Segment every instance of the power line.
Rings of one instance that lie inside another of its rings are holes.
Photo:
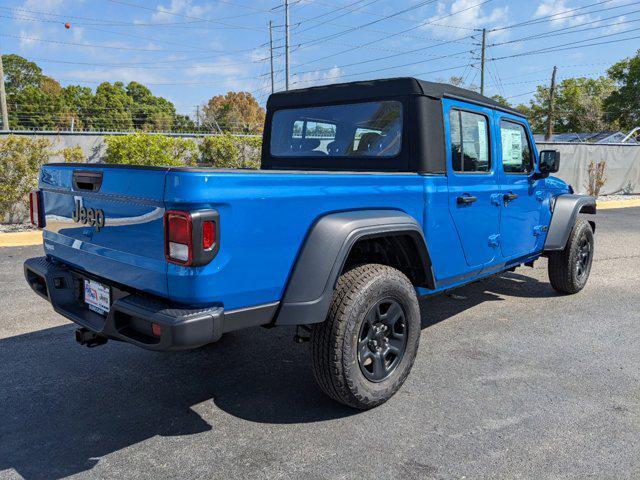
[[[58,24],[70,19],[84,20],[96,23],[87,23],[73,22],[79,25],[95,25],[133,27],[148,27],[153,26],[174,27],[191,26],[200,23],[206,23],[205,19],[185,22],[153,22],[149,23],[141,22],[125,22],[121,20],[109,19],[102,19],[91,17],[63,14],[47,11],[28,9],[20,7],[4,7],[0,6],[1,9],[19,13],[24,12],[32,14],[45,15],[53,17],[59,17],[64,20],[58,20],[40,19],[44,21]],[[223,17],[219,17],[217,20],[231,19],[245,17],[252,13],[245,13],[241,15],[235,15]],[[216,27],[220,29],[225,27]]]
[[[378,73],[382,71],[398,68],[403,66],[393,66],[391,67],[383,68],[360,72],[348,74],[341,74],[322,78],[322,80],[327,80],[340,78],[346,78],[355,76],[366,75],[372,73]],[[464,64],[453,67],[449,67],[420,74],[417,75],[425,75],[462,68],[466,65]],[[291,82],[294,84],[303,83],[307,83],[310,81],[315,81],[313,80],[306,80],[297,81]],[[412,66],[423,62],[415,62],[417,63],[406,64],[405,66]]]
[[[190,71],[207,70],[225,67],[241,67],[250,64],[262,64],[270,59],[267,57],[256,60],[247,60],[242,62],[232,63],[216,63],[209,65],[192,65],[187,67],[183,66],[161,67],[145,66],[145,64],[163,63],[161,62],[139,62],[135,64],[116,64],[92,62],[71,61],[33,57],[30,57],[34,60],[44,63],[90,66],[101,67],[116,67],[133,70],[144,70],[165,71],[182,70],[189,69]],[[252,79],[255,77],[242,77],[235,80],[243,80]],[[193,59],[178,60],[181,62],[195,60]],[[210,57],[201,58],[202,61]]]
[[[220,53],[238,53],[247,52],[265,46],[265,43],[258,45],[254,47],[236,50],[225,50],[205,49],[191,45],[169,41],[152,37],[138,35],[127,33],[117,32],[110,30],[103,30],[95,27],[91,27],[92,31],[107,33],[107,34],[146,40],[153,42],[162,43],[188,48],[191,51],[196,50],[205,52]],[[58,24],[61,22],[55,21],[49,21],[45,19],[28,18],[17,18],[0,15],[0,18],[4,18],[21,21],[41,22],[48,23],[54,23]],[[96,47],[101,48],[97,44]]]
[[[371,21],[339,32],[315,39],[309,42],[305,42],[304,45],[312,46],[327,40],[334,39],[369,26],[394,17],[403,13],[420,8],[427,5],[435,3],[438,0],[424,0],[412,6],[385,16],[376,20]]]
[[[615,6],[607,8],[566,16],[559,17],[567,13],[583,10],[587,8],[612,2],[618,0],[602,0],[602,1],[570,9],[540,17],[536,19],[526,21],[492,29],[492,32],[532,25],[552,21],[562,20],[585,14],[599,13],[599,12],[638,4],[634,2],[628,4]]]
[[[247,26],[248,25],[241,25],[231,24],[208,18],[207,18],[167,11],[162,11],[161,13],[174,16],[207,22],[223,26],[230,29],[240,29],[264,32],[264,28]],[[109,2],[146,10],[158,13],[157,8],[150,7],[120,0],[107,0]],[[271,13],[267,10],[264,10],[265,13]],[[226,4],[230,2],[222,2]]]
[[[471,31],[477,30],[477,28],[472,28],[445,24],[441,24],[433,23],[432,25],[444,27],[453,29],[457,29]],[[354,12],[359,12],[370,16],[377,17],[384,17],[384,15],[379,13],[369,11],[362,8],[353,9]],[[396,16],[393,20],[398,20],[413,24],[416,23],[416,19],[408,18],[401,16]],[[315,1],[315,4],[333,8],[335,6],[326,3]],[[454,13],[459,13],[458,11]]]
[[[339,52],[328,55],[311,60],[298,65],[298,67],[306,65],[330,58],[332,58],[346,53],[378,43],[381,41],[398,36],[413,30],[426,26],[443,19],[448,18],[485,4],[490,2],[493,0],[484,0],[484,1],[461,10],[454,13],[450,13],[432,20],[425,21],[417,25],[398,32],[392,33],[368,42],[348,48]],[[473,36],[465,36],[453,40],[449,40],[441,43],[435,46],[440,46],[449,43],[455,43],[461,40],[465,40]]]
[[[567,65],[558,65],[558,68],[562,68],[563,70],[571,68],[580,67],[587,67],[609,65],[611,63],[601,62],[599,63],[590,63]],[[548,71],[548,66],[543,68],[534,70],[527,73],[509,76],[507,77],[503,77],[503,80],[507,80],[536,74],[544,71]]]
[[[309,70],[295,73],[298,75],[302,75],[308,73],[313,73],[320,72],[337,68],[343,68],[360,65],[377,61],[396,57],[398,55],[388,55],[390,56],[379,57],[371,59],[339,65],[324,69]],[[395,68],[399,68],[442,59],[447,58],[459,58],[458,56],[469,52],[465,50],[466,51],[457,52],[452,54],[440,55],[430,59],[413,62],[391,67],[387,67],[379,69],[380,71]],[[433,48],[440,45],[431,45],[433,46],[424,47],[407,52],[405,52],[406,54],[413,53],[420,50],[424,50],[428,48]]]
[[[213,0],[217,3],[220,3],[242,8],[262,13],[271,13],[273,9],[265,9],[256,7],[227,0]],[[184,14],[169,11],[165,9],[159,10],[161,9],[150,7],[145,7],[145,9],[151,10],[157,13],[159,13],[182,17],[216,22],[212,20],[207,18],[202,18]],[[106,0],[113,3],[121,4],[138,8],[143,7],[140,5],[135,3],[122,1],[123,0]]]
[[[512,40],[491,44],[490,47],[501,46],[503,45],[517,43],[544,38],[573,34],[621,25],[640,21],[640,18],[636,19],[622,21],[609,24],[600,25],[584,28],[577,28],[589,24],[602,22],[607,19],[597,20],[572,27],[562,28],[553,30]],[[632,12],[628,12],[627,14],[640,12],[640,9]],[[618,16],[609,18],[618,18]]]
[[[532,50],[526,52],[489,59],[492,61],[514,58],[525,56],[562,51],[585,47],[615,43],[640,38],[640,36],[636,36],[627,38],[602,42],[588,43],[583,43],[590,41],[636,31],[640,30],[640,28],[632,29],[621,32],[595,37],[587,40],[581,40],[540,49]]]
[[[330,19],[301,30],[296,30],[296,34],[298,37],[302,33],[320,26],[326,24],[342,28],[349,28],[349,26],[342,23],[333,22],[334,19]],[[419,35],[412,35],[403,33],[397,36],[400,36],[406,38],[433,41],[442,39],[440,38],[436,38]],[[366,32],[378,33],[388,35],[390,32],[376,28],[372,28],[367,27],[359,29]],[[311,19],[302,19],[296,24],[300,25],[310,21],[314,22],[313,18]],[[342,16],[352,12],[358,11],[358,9],[352,9]],[[370,4],[378,1],[380,0],[374,0]],[[440,25],[444,27],[448,25]],[[416,24],[416,21],[411,22]],[[432,25],[436,25],[434,22]]]
[[[31,37],[20,35],[4,34],[0,34],[0,36],[5,37],[12,38],[34,42],[73,46],[93,48],[98,48],[119,50],[132,51],[163,53],[189,53],[191,50],[184,50],[168,51],[160,49],[139,48],[122,46],[108,45],[93,44],[69,42],[44,39],[36,37]]]
[[[476,8],[493,0],[484,0],[484,1],[453,13],[448,14],[432,20],[428,20],[410,28],[397,32],[389,34],[375,40],[351,47],[336,53],[335,53],[304,62],[298,65],[299,67],[331,58],[366,47],[379,42],[402,34],[433,23],[434,22],[462,13],[473,8]],[[435,45],[425,47],[415,50],[420,50],[437,47],[451,43],[455,43],[473,37],[468,35],[452,40],[448,40]]]

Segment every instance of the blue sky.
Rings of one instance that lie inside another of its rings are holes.
[[[443,80],[453,75],[462,76],[467,84],[479,85],[479,46],[481,35],[476,29],[487,28],[487,95],[501,94],[514,103],[526,102],[538,83],[546,83],[554,64],[559,66],[559,79],[571,76],[598,76],[617,60],[633,55],[640,46],[640,1],[622,0],[397,0],[291,0],[291,88],[362,79],[410,75],[429,80]],[[47,74],[64,84],[80,84],[93,87],[103,81],[138,81],[174,102],[179,112],[191,114],[211,96],[233,90],[251,91],[263,104],[270,90],[269,72],[268,23],[274,21],[276,89],[284,89],[283,25],[285,12],[278,0],[2,0],[0,8],[0,48],[3,53],[16,53],[37,62]]]

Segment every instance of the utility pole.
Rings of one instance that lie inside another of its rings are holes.
[[[2,56],[0,53],[0,105],[2,116],[2,126],[4,131],[9,131],[9,122],[7,106],[6,99],[6,94],[5,87],[3,65],[2,60]]]
[[[269,23],[269,32],[270,54],[270,67],[271,89],[271,93],[274,93],[274,67],[273,44],[273,36],[272,31],[273,27],[273,23],[271,20]]]
[[[483,28],[482,33],[482,40],[481,63],[481,78],[480,93],[484,96],[485,88],[485,71],[486,49],[486,33],[487,33],[485,28]]]
[[[556,80],[557,66],[554,66],[552,74],[550,90],[549,99],[549,106],[547,124],[547,129],[545,137],[545,141],[551,141],[553,134],[553,127],[554,107],[556,84]]]
[[[289,46],[289,0],[284,0],[285,4],[285,72],[285,90],[289,91],[290,71]]]

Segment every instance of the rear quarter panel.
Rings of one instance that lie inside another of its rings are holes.
[[[228,310],[274,302],[281,299],[295,261],[310,228],[320,216],[334,212],[361,209],[395,209],[406,212],[422,225],[424,210],[424,180],[418,174],[370,174],[281,172],[172,172],[166,176],[165,204],[167,209],[182,209],[215,208],[220,212],[220,252],[209,265],[193,268],[168,264],[168,294],[174,300],[191,304],[207,304],[219,302]]]

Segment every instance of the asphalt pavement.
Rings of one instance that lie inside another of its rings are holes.
[[[356,412],[325,398],[313,382],[307,344],[293,344],[293,328],[254,329],[232,333],[216,344],[189,352],[153,353],[114,341],[93,350],[75,344],[73,325],[53,312],[50,305],[30,291],[22,276],[23,259],[42,254],[42,247],[0,248],[0,478],[198,478],[219,479],[288,478],[322,479],[475,478],[638,478],[640,474],[640,207],[603,211],[597,215],[596,256],[587,288],[575,296],[558,296],[547,283],[546,261],[455,290],[455,295],[440,295],[422,301],[423,331],[416,363],[403,389],[386,404],[369,412]]]

